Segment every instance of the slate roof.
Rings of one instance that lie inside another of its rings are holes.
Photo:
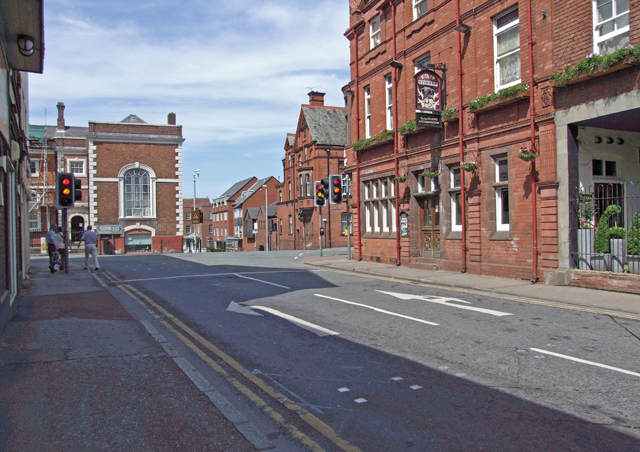
[[[125,118],[121,121],[119,122],[124,123],[144,124],[147,122],[143,120],[136,115],[135,114],[131,114]]]
[[[220,196],[219,198],[229,198],[233,196],[249,182],[254,177],[250,177],[246,179],[238,182],[237,182]]]
[[[260,211],[260,207],[250,207],[252,208],[247,208],[247,210],[245,214],[245,218],[248,217],[252,219],[257,219],[259,211]]]
[[[235,208],[239,207],[255,192],[264,184],[274,176],[270,176],[259,180],[255,183],[247,190],[234,202],[233,207]]]
[[[302,111],[310,131],[312,139],[319,145],[325,145],[346,146],[346,126],[345,113],[343,108],[330,108],[302,107]]]

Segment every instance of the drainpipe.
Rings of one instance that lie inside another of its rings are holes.
[[[355,96],[356,128],[355,126],[356,134],[356,142],[360,140],[359,124],[360,126],[359,105],[359,68],[358,45],[358,36],[356,31],[354,28],[355,52]],[[361,201],[360,178],[360,165],[358,151],[355,151],[356,163],[357,183],[356,187],[357,197],[357,216],[359,224],[358,227],[358,252],[359,256],[357,260],[362,261],[362,236],[361,229],[362,225],[361,216]]]
[[[396,179],[394,179],[395,187],[395,199],[396,207],[395,211],[396,233],[396,240],[397,256],[396,265],[401,266],[401,247],[400,238],[399,205],[399,183],[397,179],[398,175],[398,141],[399,137],[398,128],[397,101],[397,91],[398,65],[393,65],[393,77],[392,81],[393,99],[393,116],[394,138],[394,155],[395,175]],[[395,56],[397,51],[396,46],[396,6],[391,2],[392,9],[393,47],[393,60],[395,60]]]
[[[458,74],[459,96],[459,111],[461,116],[459,121],[459,147],[460,167],[464,162],[463,131],[463,121],[462,117],[463,105],[463,95],[462,78],[463,74],[462,67],[462,46],[461,39],[462,32],[457,32],[458,60]],[[466,244],[466,215],[465,184],[465,180],[464,175],[465,171],[461,168],[460,172],[461,182],[461,201],[460,199],[462,210],[462,242],[461,246],[462,254],[462,265],[461,272],[466,273],[467,269],[466,258],[466,254],[468,250]],[[457,0],[456,5],[456,26],[460,26],[460,2]]]
[[[534,42],[532,36],[532,13],[531,0],[528,0],[528,39],[529,61],[529,71],[530,79],[529,83],[530,95],[530,119],[531,147],[535,150],[535,117],[536,115],[534,101],[534,77],[533,54],[533,48]],[[541,253],[538,251],[537,236],[537,182],[535,158],[531,162],[532,196],[533,230],[533,268],[532,283],[538,282],[538,255]]]

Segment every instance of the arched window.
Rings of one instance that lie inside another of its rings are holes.
[[[151,201],[151,186],[149,174],[147,171],[137,168],[126,171],[124,175],[124,217],[147,217],[152,216]]]

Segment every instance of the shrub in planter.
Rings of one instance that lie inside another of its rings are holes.
[[[610,230],[609,223],[611,216],[621,213],[621,207],[616,205],[610,205],[605,210],[599,220],[595,237],[594,247],[595,253],[610,253]]]
[[[640,211],[634,215],[628,233],[627,248],[628,254],[627,259],[629,266],[629,272],[636,274],[640,274]]]
[[[595,212],[594,205],[593,193],[589,192],[582,191],[579,196],[578,210],[578,214],[580,223],[580,229],[592,229],[594,226],[594,216]]]

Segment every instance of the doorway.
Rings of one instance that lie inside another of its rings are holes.
[[[440,251],[440,223],[439,200],[439,195],[422,198],[421,207],[421,257],[430,258],[434,258],[439,257]]]

